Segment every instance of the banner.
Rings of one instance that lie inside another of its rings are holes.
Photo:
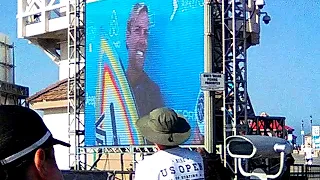
[[[197,0],[173,0],[169,1],[149,0],[144,1],[128,0],[123,1],[117,0],[102,0],[98,1],[87,1],[86,14],[86,82],[85,90],[86,94],[85,117],[85,142],[86,146],[106,145],[110,146],[125,145],[143,145],[147,143],[139,133],[135,124],[138,119],[156,108],[164,106],[172,108],[187,119],[192,128],[192,135],[186,144],[203,144],[204,127],[203,116],[203,94],[200,89],[199,75],[203,72],[204,52],[204,21],[203,16],[204,12],[203,1]]]
[[[312,126],[312,139],[313,147],[316,149],[320,149],[320,126]]]

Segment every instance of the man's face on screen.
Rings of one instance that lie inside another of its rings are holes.
[[[131,26],[127,35],[127,43],[129,55],[129,59],[132,61],[132,65],[134,65],[136,69],[142,70],[143,68],[144,63],[146,54],[149,25],[149,20],[147,12],[144,11],[133,17],[134,19],[131,24]]]

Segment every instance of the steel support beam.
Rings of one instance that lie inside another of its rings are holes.
[[[85,102],[84,83],[85,51],[85,12],[86,0],[70,0],[68,7],[69,20],[68,35],[68,57],[69,65],[68,88],[68,105],[67,109],[68,113],[69,137],[69,143],[72,145],[69,149],[69,165],[71,169],[81,170],[86,168],[86,153],[81,153],[80,149],[79,147],[83,146],[84,140],[84,119],[83,114]]]
[[[243,126],[247,128],[247,79],[246,48],[246,1],[240,0],[222,0],[222,43],[223,65],[223,73],[225,77],[225,89],[223,93],[223,133],[223,137],[224,141],[223,146],[223,155],[224,165],[227,166],[226,138],[233,135],[239,134],[239,127]],[[237,163],[233,161],[234,169],[234,173],[237,174]]]

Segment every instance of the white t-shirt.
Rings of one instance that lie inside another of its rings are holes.
[[[305,155],[305,159],[311,159],[312,157],[312,148],[311,148],[307,147],[309,148],[304,148]]]
[[[170,149],[164,150],[159,151],[154,154],[150,156],[145,157],[145,159],[137,163],[135,174],[135,180],[205,180],[204,173],[204,169],[203,160],[200,154],[189,150],[178,147]]]

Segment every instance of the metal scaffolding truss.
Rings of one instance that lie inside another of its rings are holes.
[[[246,43],[249,33],[247,33],[246,24],[248,23],[246,15],[248,13],[246,1],[238,0],[225,0],[221,1],[213,1],[212,6],[212,21],[213,35],[212,39],[213,47],[213,72],[218,73],[223,73],[225,77],[225,90],[221,92],[215,92],[215,109],[217,122],[215,129],[217,130],[222,129],[222,138],[220,134],[214,138],[221,138],[223,141],[222,155],[225,166],[227,165],[226,156],[226,139],[227,137],[241,133],[246,134],[248,130],[248,126],[247,119],[248,115],[255,116],[247,91],[247,66],[246,51],[251,45]]]
[[[215,91],[215,109],[217,122],[215,127],[219,132],[219,129],[223,129],[220,134],[217,135],[218,141],[220,141],[231,135],[236,133],[237,130],[243,132],[247,131],[247,124],[245,120],[247,116],[255,116],[253,108],[248,95],[246,86],[247,82],[246,65],[246,51],[252,44],[245,42],[249,38],[250,40],[250,34],[244,25],[249,23],[248,20],[250,17],[246,18],[246,13],[250,13],[245,7],[240,0],[233,1],[213,1],[212,4],[212,39],[213,73],[221,73],[225,74],[225,91]]]
[[[156,146],[150,145],[145,145],[137,146],[133,145],[129,145],[127,146],[101,146],[85,147],[81,147],[81,149],[86,149],[86,153],[88,154],[100,152],[98,153],[133,153],[131,154],[140,153],[153,153],[157,151]],[[185,148],[193,151],[200,147],[203,147],[203,145],[181,145],[182,148]],[[84,152],[83,150],[82,152]]]
[[[144,156],[153,154],[154,153],[158,151],[156,147],[152,145],[145,145],[137,146],[133,145],[130,145],[126,146],[103,146],[83,147],[79,147],[81,148],[83,153],[87,155],[94,154],[98,154],[98,159],[94,162],[91,164],[86,166],[92,170],[96,169],[96,166],[103,154],[131,154],[132,156],[132,168],[135,169],[135,165],[137,161],[136,157],[138,156],[143,158]],[[202,145],[183,145],[180,147],[188,149],[192,151],[196,151],[198,147],[205,147]]]
[[[1,53],[0,54],[0,61],[1,59],[0,65],[2,69],[3,73],[0,82],[0,105],[7,105],[9,104],[23,106],[28,107],[28,103],[26,99],[29,97],[29,88],[15,84],[15,48],[14,44],[9,44],[9,40],[7,36],[6,36],[1,35],[2,38],[0,42]]]
[[[27,87],[21,86],[14,84],[2,81],[0,81],[0,104],[3,105],[7,104],[11,104],[28,107],[29,106],[27,100],[26,100],[29,96],[29,88]]]
[[[222,33],[223,69],[223,73],[225,76],[225,90],[223,95],[224,99],[223,103],[224,117],[224,139],[232,135],[237,135],[237,125],[246,124],[247,114],[247,83],[246,44],[246,6],[245,1],[237,0],[227,1],[229,0],[224,0],[222,3]]]
[[[242,130],[246,134],[247,118],[247,110],[248,106],[247,95],[247,82],[246,45],[246,1],[238,0],[223,0],[221,8],[222,16],[222,43],[223,73],[225,77],[225,89],[223,93],[223,136],[224,142],[223,147],[223,155],[224,165],[227,166],[226,138],[239,133],[239,127],[246,127]],[[232,163],[234,166],[235,175],[237,172],[237,168],[236,163]]]
[[[79,147],[83,146],[84,140],[84,118],[82,115],[84,108],[85,103],[84,82],[85,51],[85,10],[86,0],[70,0],[68,7],[69,20],[68,35],[68,56],[69,66],[68,89],[68,105],[67,109],[68,113],[69,137],[69,143],[72,145],[69,149],[69,165],[71,169],[81,170],[86,168],[86,153],[81,153],[80,149]]]

